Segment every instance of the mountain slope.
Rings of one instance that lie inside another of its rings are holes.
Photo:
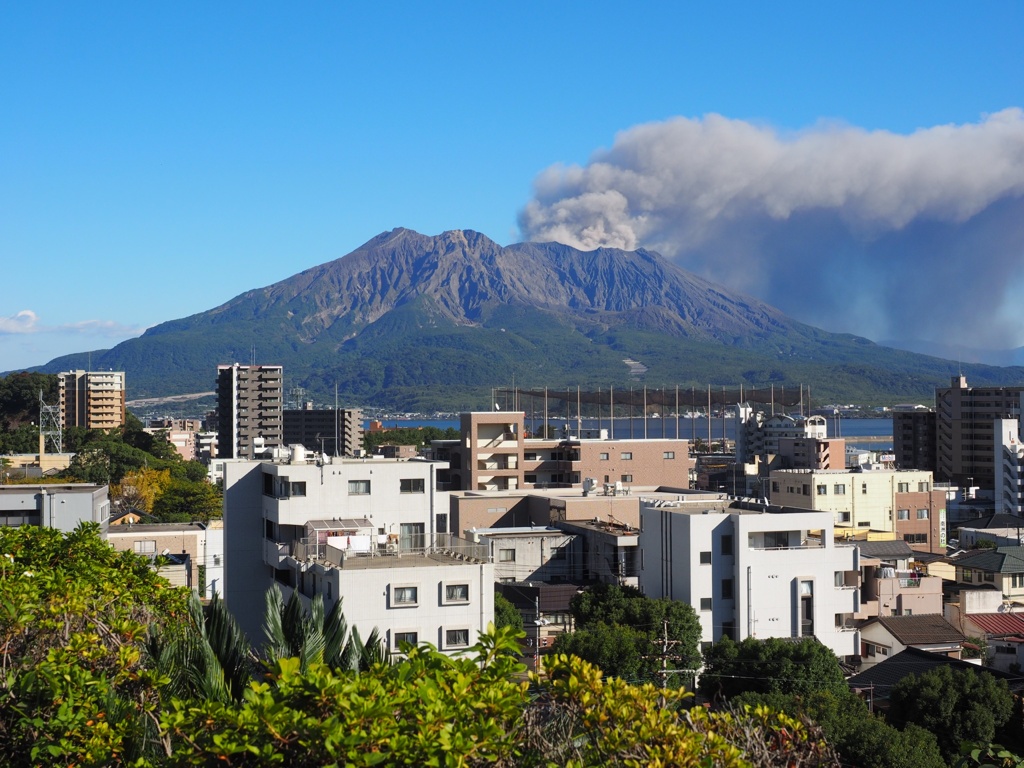
[[[93,356],[93,365],[126,370],[132,398],[209,389],[218,363],[248,361],[255,346],[257,361],[285,365],[287,386],[300,385],[321,396],[338,386],[348,401],[406,407],[458,409],[486,403],[490,387],[517,383],[523,386],[666,386],[813,384],[818,398],[929,397],[933,386],[956,374],[956,363],[884,348],[858,337],[828,333],[788,318],[774,308],[696,277],[650,252],[607,249],[585,252],[555,243],[525,243],[502,247],[473,231],[451,231],[431,238],[403,228],[379,235],[350,254],[264,288],[251,290],[212,310],[156,326],[140,337]],[[964,371],[976,384],[1020,382],[1024,370],[969,365]],[[84,354],[54,359],[41,370],[56,371],[83,364]],[[637,359],[649,368],[642,379],[632,379],[625,358]]]

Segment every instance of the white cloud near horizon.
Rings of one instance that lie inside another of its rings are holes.
[[[91,335],[112,338],[123,338],[141,335],[146,329],[145,327],[129,326],[114,321],[93,319],[51,326],[40,325],[38,314],[26,308],[9,317],[0,317],[0,335],[42,334],[47,333]]]
[[[524,238],[536,241],[553,240],[587,250],[603,246],[652,249],[704,277],[773,304],[794,317],[828,329],[848,331],[875,338],[921,339],[995,347],[1024,344],[1024,322],[1016,308],[1024,280],[1024,110],[1011,108],[986,116],[974,124],[934,126],[903,135],[826,122],[794,133],[715,115],[639,125],[617,134],[612,148],[596,152],[586,166],[553,166],[537,175],[534,196],[518,218]]]

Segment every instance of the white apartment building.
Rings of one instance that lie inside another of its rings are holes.
[[[1020,423],[1018,418],[995,419],[993,423],[994,443],[994,486],[995,512],[1020,516],[1024,510],[1024,442],[1021,438]]]
[[[251,640],[261,644],[265,593],[276,582],[287,597],[295,590],[307,601],[319,593],[328,610],[341,599],[347,621],[365,638],[377,628],[391,649],[397,649],[401,642],[430,642],[445,651],[469,646],[493,618],[494,571],[483,548],[447,534],[448,497],[437,486],[437,471],[447,466],[440,462],[394,459],[306,459],[306,453],[296,447],[284,461],[224,461],[224,509],[227,576],[226,602]]]
[[[853,627],[855,614],[859,609],[859,556],[856,547],[834,543],[832,517],[828,512],[800,511],[738,501],[716,503],[711,497],[707,500],[654,501],[641,504],[639,587],[650,597],[665,597],[690,603],[698,614],[702,628],[702,642],[714,642],[726,635],[734,639],[813,636],[843,658],[859,653],[859,634]]]
[[[804,419],[798,419],[785,414],[766,415],[764,411],[756,410],[747,403],[736,405],[737,424],[736,429],[736,453],[737,461],[747,464],[751,463],[758,457],[779,452],[779,439],[784,438],[810,438],[823,440],[827,439],[827,422],[823,416],[810,416]]]

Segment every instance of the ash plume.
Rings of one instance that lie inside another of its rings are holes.
[[[602,246],[652,249],[699,275],[767,301],[793,317],[833,331],[846,331],[878,339],[922,340],[995,348],[1024,344],[1024,318],[1018,309],[1024,286],[1024,111],[1015,107],[983,117],[978,123],[927,127],[905,135],[825,122],[795,134],[717,115],[640,125],[618,134],[611,149],[598,151],[585,166],[552,166],[537,176],[534,197],[519,215],[523,239],[560,242],[588,250]]]

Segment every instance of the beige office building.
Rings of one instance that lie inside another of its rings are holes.
[[[60,415],[63,428],[80,427],[91,429],[112,429],[123,425],[126,417],[125,372],[76,370],[58,374]]]
[[[607,439],[605,430],[566,435],[563,439],[525,439],[523,412],[474,412],[461,414],[460,441],[437,441],[433,447],[433,457],[451,463],[444,485],[450,490],[494,491],[578,487],[591,480],[591,490],[626,493],[634,486],[655,487],[667,485],[689,489],[694,465],[689,455],[689,441],[681,439]]]

